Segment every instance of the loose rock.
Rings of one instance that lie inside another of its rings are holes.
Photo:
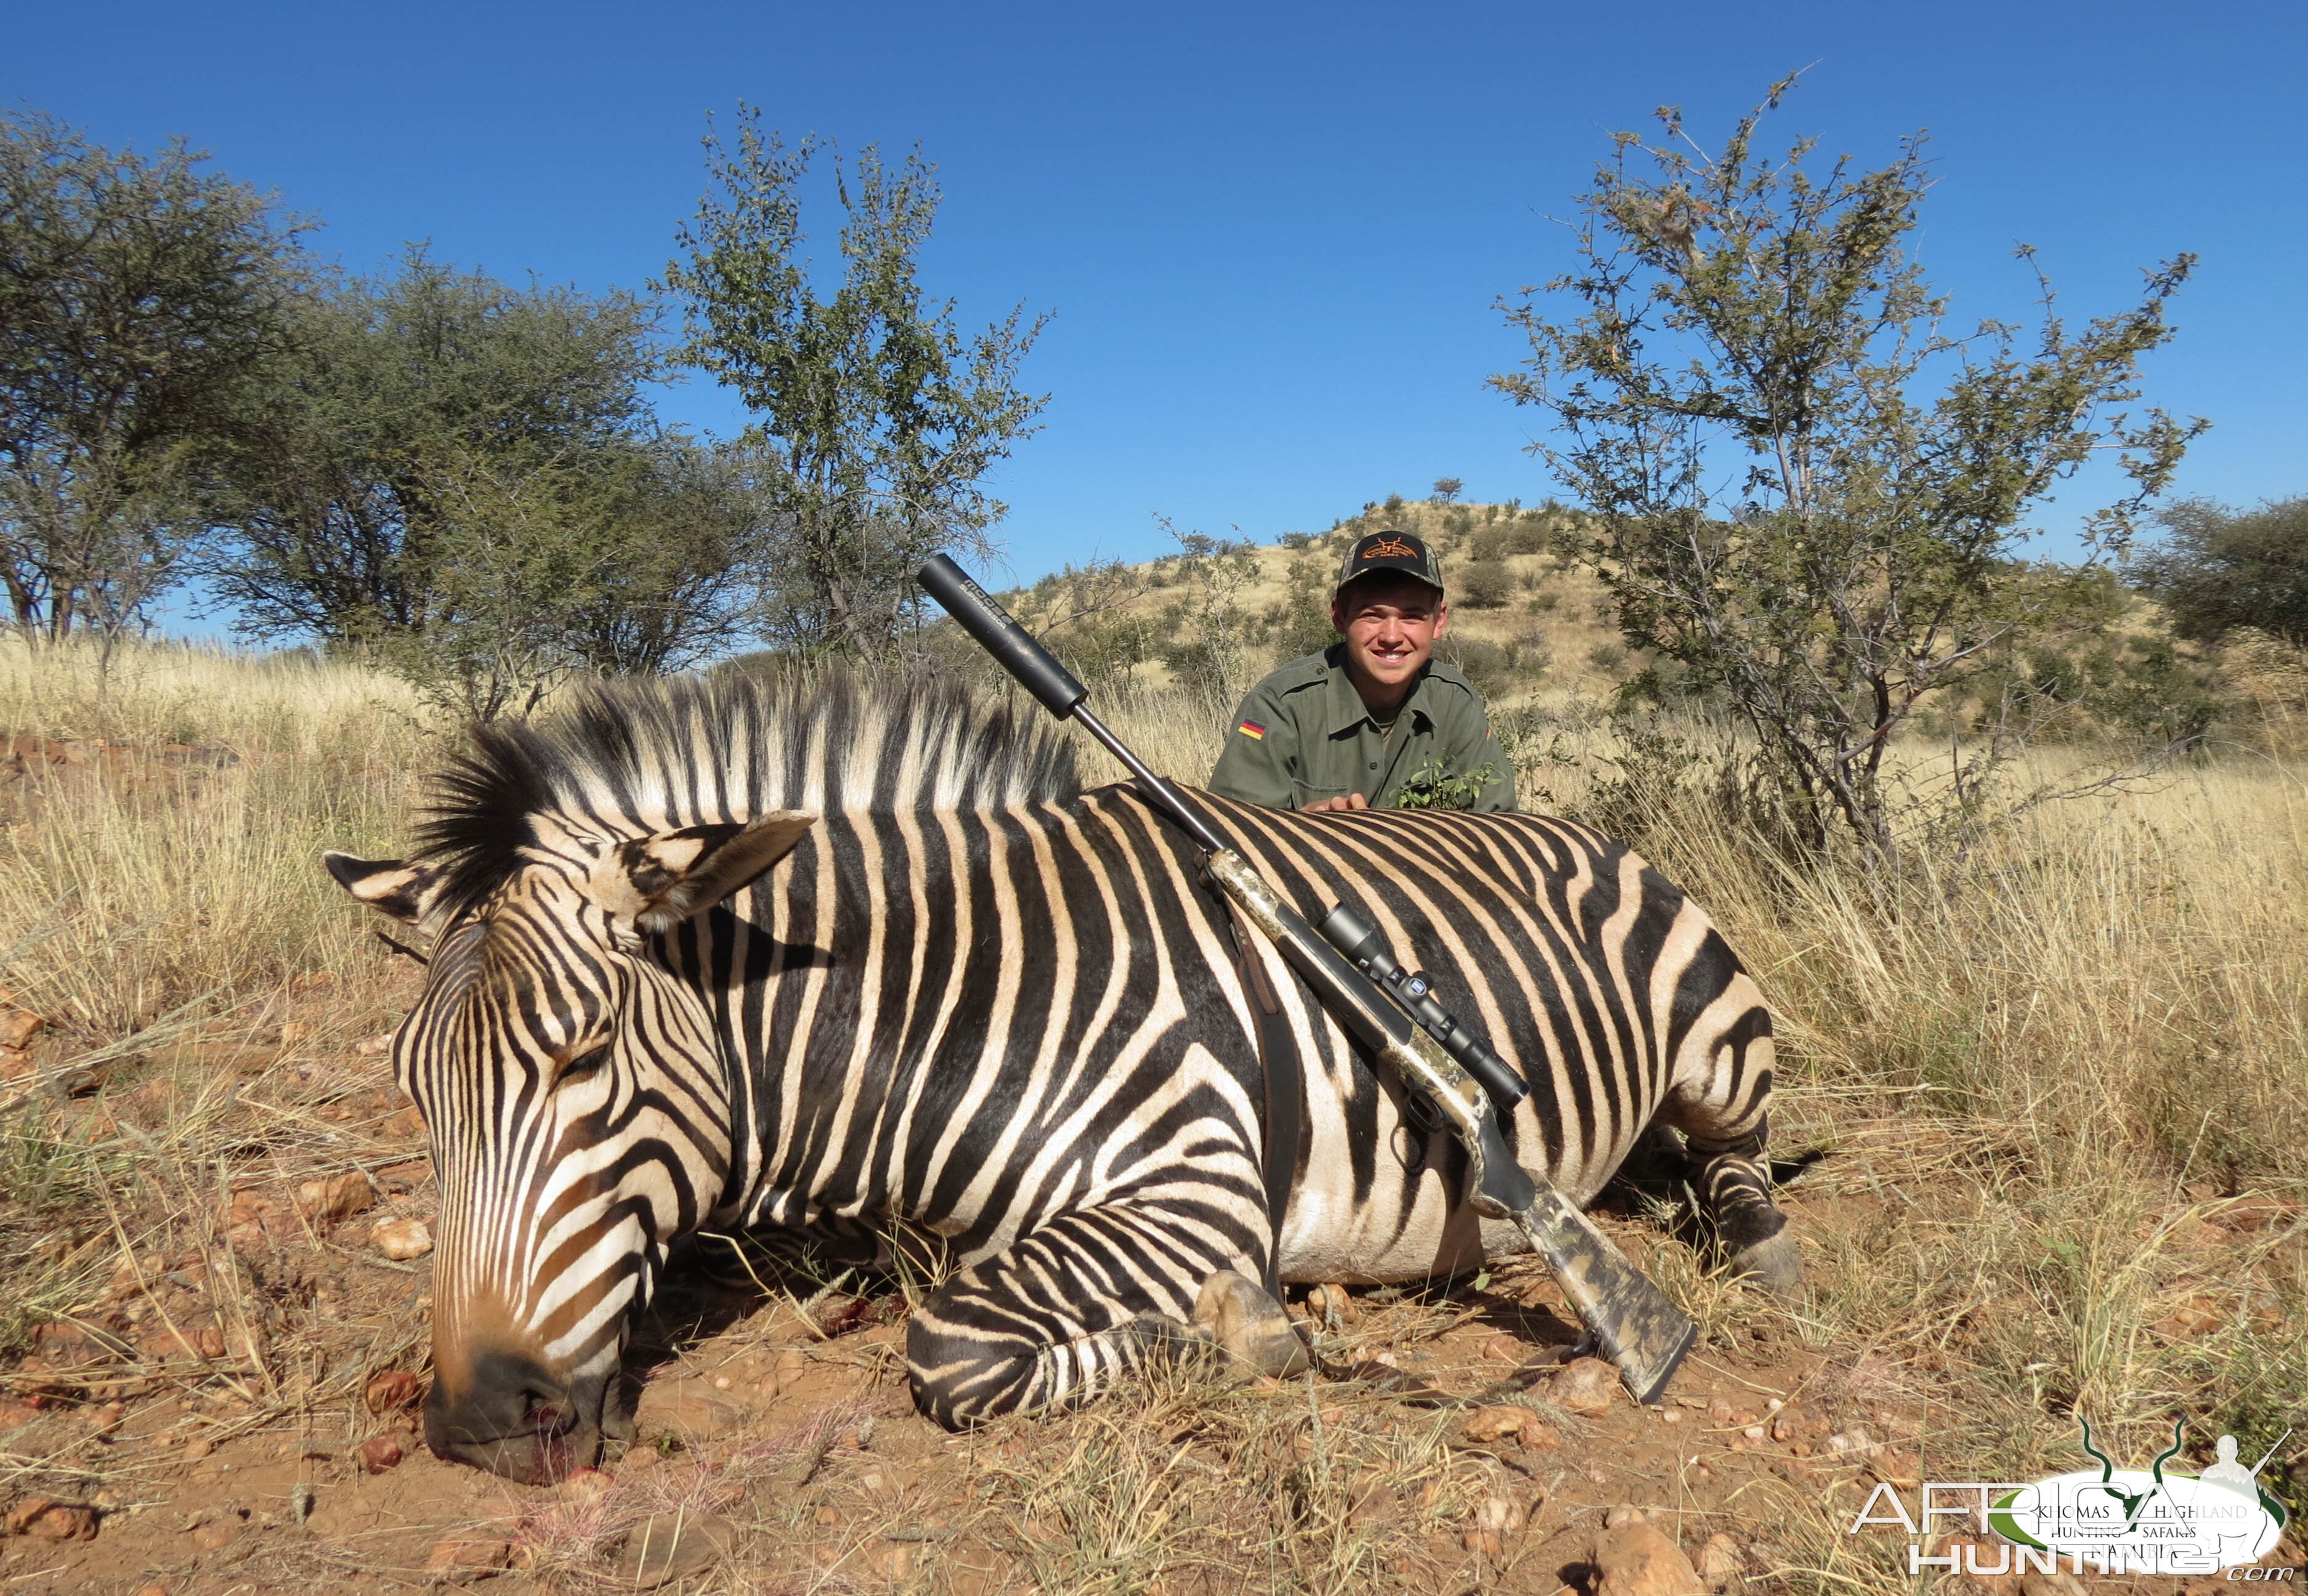
[[[1479,1408],[1468,1420],[1463,1432],[1467,1439],[1477,1444],[1510,1438],[1535,1449],[1551,1448],[1561,1445],[1560,1435],[1532,1410],[1509,1404]]]
[[[665,1436],[688,1441],[712,1439],[730,1433],[745,1423],[745,1411],[712,1393],[703,1382],[684,1381],[650,1385],[643,1393],[635,1416],[634,1441],[646,1444]]]
[[[1598,1571],[1593,1596],[1704,1596],[1704,1589],[1692,1563],[1674,1542],[1650,1524],[1638,1522],[1604,1530],[1596,1541],[1592,1560]]]
[[[616,1578],[621,1588],[649,1590],[702,1570],[727,1555],[736,1540],[735,1528],[726,1520],[711,1516],[693,1517],[660,1513],[646,1519],[630,1532],[619,1557]]]
[[[1619,1376],[1615,1367],[1602,1359],[1584,1356],[1573,1360],[1554,1377],[1549,1391],[1550,1399],[1568,1411],[1592,1416],[1609,1411],[1618,1398]]]
[[[435,1244],[428,1229],[422,1220],[409,1218],[378,1222],[372,1229],[372,1239],[386,1257],[398,1261],[409,1261],[427,1255]]]
[[[98,1514],[95,1508],[85,1505],[64,1503],[48,1497],[30,1497],[8,1510],[4,1523],[6,1534],[53,1540],[93,1540],[98,1533]]]
[[[1522,1531],[1528,1520],[1528,1510],[1522,1503],[1505,1496],[1494,1495],[1486,1497],[1477,1509],[1477,1526],[1478,1530],[1500,1536],[1511,1535]]]
[[[461,1583],[493,1574],[510,1566],[512,1548],[509,1538],[483,1532],[468,1532],[445,1539],[435,1545],[424,1566],[426,1573],[448,1583]]]
[[[297,1207],[316,1223],[334,1223],[373,1206],[378,1198],[375,1185],[366,1171],[356,1169],[332,1178],[302,1182],[297,1191]]]
[[[398,1466],[403,1460],[404,1454],[401,1444],[397,1438],[387,1436],[374,1437],[361,1444],[356,1452],[359,1464],[365,1474],[378,1475]]]
[[[413,1406],[423,1396],[424,1385],[421,1376],[409,1370],[388,1370],[378,1373],[370,1379],[365,1390],[365,1404],[372,1414],[382,1416]]]
[[[1733,1590],[1740,1582],[1744,1563],[1738,1544],[1729,1533],[1718,1531],[1709,1538],[1696,1560],[1696,1573],[1710,1592],[1724,1592]]]

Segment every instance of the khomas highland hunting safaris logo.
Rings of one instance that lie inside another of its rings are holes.
[[[1921,1486],[1920,1513],[1911,1514],[1896,1488],[1881,1484],[1849,1528],[1855,1535],[1869,1526],[1900,1525],[1914,1536],[1908,1560],[1910,1574],[1933,1570],[1985,1575],[2059,1572],[2063,1557],[2074,1573],[2174,1574],[2206,1574],[2255,1562],[2275,1547],[2286,1523],[2285,1508],[2256,1482],[2267,1455],[2248,1470],[2238,1462],[2233,1436],[2218,1437],[2216,1462],[2197,1477],[2166,1469],[2181,1448],[2183,1426],[2175,1421],[2172,1445],[2145,1470],[2119,1468],[2094,1444],[2088,1423],[2083,1426],[2082,1446],[2097,1466],[2028,1483],[1933,1483]],[[1951,1548],[1938,1556],[1925,1555],[1921,1538],[1976,1524],[2008,1542],[1993,1552],[1975,1543]],[[2241,1570],[2231,1578],[2263,1574],[2281,1581],[2292,1570]]]

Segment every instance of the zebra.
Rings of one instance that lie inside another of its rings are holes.
[[[426,1438],[435,1453],[525,1480],[557,1479],[631,1428],[616,1390],[623,1339],[681,1242],[702,1229],[916,1239],[947,1260],[908,1320],[908,1377],[918,1409],[948,1428],[1086,1400],[1164,1348],[1213,1341],[1268,1373],[1296,1366],[1300,1342],[1262,1280],[1391,1283],[1466,1268],[1525,1245],[1513,1225],[1482,1220],[1464,1199],[1465,1157],[1317,1006],[1262,942],[1241,951],[1223,902],[1197,877],[1197,857],[1127,785],[1084,789],[1065,742],[1018,712],[946,686],[762,685],[735,675],[595,688],[556,720],[481,728],[435,778],[409,858],[324,860],[351,896],[417,928],[430,954],[423,990],[392,1039],[393,1070],[426,1122],[440,1193]],[[1354,899],[1532,1085],[1506,1127],[1519,1157],[1584,1203],[1654,1125],[1681,1132],[1694,1186],[1734,1267],[1791,1291],[1801,1268],[1763,1162],[1773,1072],[1771,1022],[1758,988],[1704,913],[1629,849],[1563,818],[1383,811],[1305,816],[1189,794],[1302,913]],[[1267,1212],[1255,991],[1262,967],[1304,1060],[1300,1129],[1284,1212]]]

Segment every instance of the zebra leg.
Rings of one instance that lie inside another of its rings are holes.
[[[1789,1298],[1800,1293],[1803,1269],[1796,1240],[1772,1195],[1761,1132],[1729,1146],[1710,1146],[1703,1137],[1687,1133],[1691,1182],[1732,1266],[1776,1298]]]
[[[1218,1347],[1262,1372],[1279,1372],[1304,1351],[1279,1304],[1229,1263],[1255,1270],[1249,1259],[1192,1260],[1207,1255],[1202,1237],[1140,1204],[1121,1203],[1061,1215],[1001,1253],[964,1268],[922,1300],[909,1321],[907,1345],[909,1380],[917,1409],[943,1426],[953,1429],[1012,1412],[1077,1404],[1098,1393],[1151,1359]]]
[[[1307,1350],[1279,1304],[1256,1282],[1231,1270],[1219,1270],[1206,1278],[1197,1299],[1192,1325],[1246,1371],[1267,1376],[1284,1376],[1303,1373],[1308,1365]]]

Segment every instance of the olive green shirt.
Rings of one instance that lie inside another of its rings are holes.
[[[1222,796],[1270,807],[1299,809],[1321,799],[1359,792],[1373,807],[1399,807],[1404,786],[1440,775],[1465,778],[1488,770],[1472,803],[1451,805],[1486,813],[1516,807],[1513,767],[1491,735],[1481,697],[1463,674],[1431,660],[1399,707],[1391,739],[1371,715],[1348,675],[1343,643],[1282,666],[1260,682],[1244,699],[1208,786]]]

